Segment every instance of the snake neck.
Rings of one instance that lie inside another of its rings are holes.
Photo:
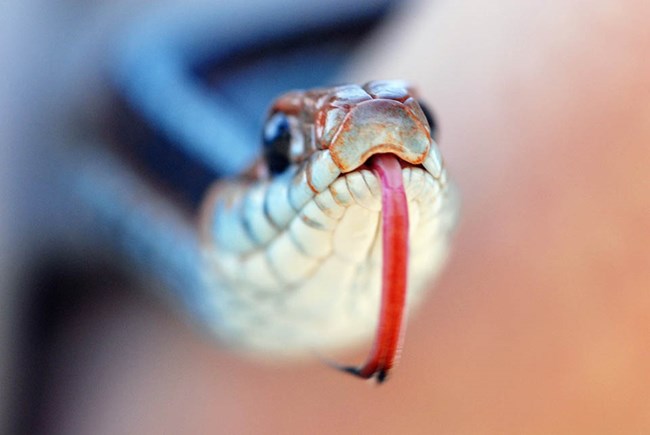
[[[297,210],[290,201],[291,180],[296,173],[263,182],[232,182],[220,185],[211,192],[202,213],[202,237],[207,268],[206,279],[215,293],[215,307],[220,314],[215,321],[215,330],[227,340],[250,350],[271,350],[278,354],[294,354],[345,347],[366,339],[375,331],[380,300],[382,256],[381,229],[381,188],[376,176],[366,168],[340,176],[326,189],[310,198]],[[443,263],[447,249],[447,237],[454,209],[445,175],[436,178],[423,168],[405,165],[402,172],[410,219],[409,305],[416,305],[428,280]]]

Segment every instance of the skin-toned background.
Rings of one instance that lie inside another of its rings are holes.
[[[650,432],[650,125],[650,3],[642,1],[595,0],[591,2],[449,1],[415,3],[366,46],[346,79],[405,78],[417,84],[436,113],[441,130],[441,144],[450,172],[463,193],[463,213],[450,263],[422,308],[411,316],[401,363],[387,383],[379,388],[329,369],[321,363],[272,367],[243,360],[222,350],[171,314],[164,304],[134,292],[113,298],[109,282],[105,299],[95,300],[69,320],[58,338],[44,420],[47,428],[62,433],[641,433]],[[363,350],[345,359],[362,361]]]

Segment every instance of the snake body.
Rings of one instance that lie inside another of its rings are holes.
[[[117,64],[116,81],[134,107],[152,122],[161,124],[166,135],[183,144],[190,155],[218,168],[224,178],[216,180],[203,200],[199,216],[190,216],[176,208],[160,190],[154,188],[102,145],[75,150],[72,188],[92,210],[94,226],[123,250],[134,265],[156,276],[194,319],[231,346],[268,357],[297,356],[341,348],[368,339],[377,328],[382,289],[382,184],[367,162],[376,155],[391,155],[400,162],[409,220],[408,306],[416,306],[428,284],[444,263],[458,206],[435,137],[435,126],[412,88],[400,81],[382,81],[289,92],[277,99],[270,109],[265,128],[265,147],[262,155],[256,157],[249,129],[241,126],[241,135],[222,134],[223,126],[240,123],[227,108],[206,97],[187,75],[187,65],[201,59],[208,44],[196,35],[208,34],[210,19],[194,21],[193,37],[173,37],[177,27],[144,25],[126,39]],[[221,133],[221,146],[214,146],[214,134]],[[241,176],[234,176],[248,161],[250,166]],[[169,16],[151,22],[172,22]]]

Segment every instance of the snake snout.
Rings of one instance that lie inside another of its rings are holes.
[[[343,173],[353,171],[365,163],[371,156],[381,153],[390,153],[411,164],[421,164],[427,156],[431,143],[431,138],[428,128],[414,111],[405,104],[395,100],[385,99],[375,99],[360,103],[346,115],[328,147],[335,163]]]

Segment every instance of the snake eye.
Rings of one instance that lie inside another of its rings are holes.
[[[418,101],[420,107],[428,123],[430,130],[431,137],[436,138],[438,134],[436,121],[431,111],[428,106],[421,101]]]
[[[287,116],[281,112],[277,112],[269,118],[264,127],[263,133],[264,155],[271,174],[278,174],[283,172],[290,164],[290,160],[289,156],[291,143],[291,130]]]

